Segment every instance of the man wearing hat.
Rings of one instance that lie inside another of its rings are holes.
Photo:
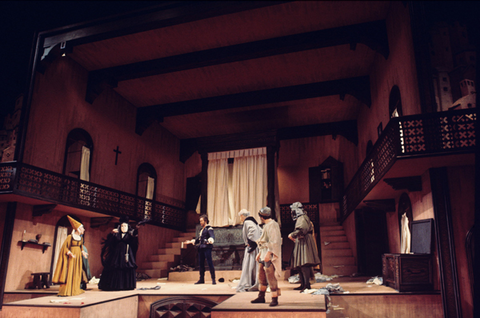
[[[262,230],[253,216],[250,216],[250,212],[243,208],[238,214],[243,224],[243,228],[242,233],[245,246],[244,256],[242,264],[242,271],[239,283],[236,288],[236,292],[254,291],[258,290],[258,264],[255,257],[258,255],[258,250],[256,241],[261,237]]]
[[[278,287],[277,279],[281,279],[281,264],[282,260],[281,251],[282,240],[281,235],[280,228],[277,222],[271,218],[271,209],[268,207],[264,207],[259,212],[260,219],[264,225],[262,235],[257,241],[259,252],[256,259],[259,264],[259,269],[258,273],[259,277],[259,294],[257,298],[250,303],[265,303],[265,296],[267,285],[270,286],[272,296],[272,300],[269,306],[274,306],[278,305],[278,295],[280,295],[280,290]]]
[[[288,238],[295,243],[291,261],[291,268],[299,271],[299,274],[301,285],[294,289],[302,292],[306,289],[311,289],[310,281],[313,271],[313,266],[320,264],[320,260],[318,255],[317,248],[313,235],[313,224],[307,215],[304,211],[303,206],[300,202],[295,202],[290,206],[292,218],[296,222],[294,231],[288,235]]]
[[[82,256],[88,259],[88,254],[83,249],[83,235],[85,231],[84,226],[79,222],[67,215],[69,221],[73,228],[72,234],[68,235],[60,251],[55,271],[52,280],[53,283],[60,284],[58,296],[73,296],[85,293],[81,288],[83,269],[83,261]]]

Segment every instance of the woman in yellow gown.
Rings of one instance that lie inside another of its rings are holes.
[[[83,225],[69,216],[67,216],[73,228],[72,234],[68,235],[61,249],[52,281],[54,283],[60,284],[58,296],[76,296],[85,292],[81,289],[81,285],[83,266],[82,256],[87,258],[88,254],[83,249],[83,235],[85,231]]]

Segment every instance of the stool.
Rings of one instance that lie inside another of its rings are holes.
[[[34,276],[33,283],[33,288],[40,289],[42,289],[44,285],[46,289],[50,287],[49,280],[49,272],[36,272],[38,273],[33,273],[30,275]]]

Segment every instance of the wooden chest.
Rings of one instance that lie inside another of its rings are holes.
[[[409,291],[428,291],[433,290],[432,263],[432,254],[383,254],[382,258],[383,268],[382,267],[384,284],[393,288],[400,292]]]

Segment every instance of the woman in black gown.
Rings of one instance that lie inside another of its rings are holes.
[[[136,253],[138,246],[138,228],[132,229],[128,222],[128,217],[122,217],[120,220],[120,225],[109,234],[103,244],[101,257],[104,268],[98,285],[99,289],[107,291],[132,290],[136,288]]]

